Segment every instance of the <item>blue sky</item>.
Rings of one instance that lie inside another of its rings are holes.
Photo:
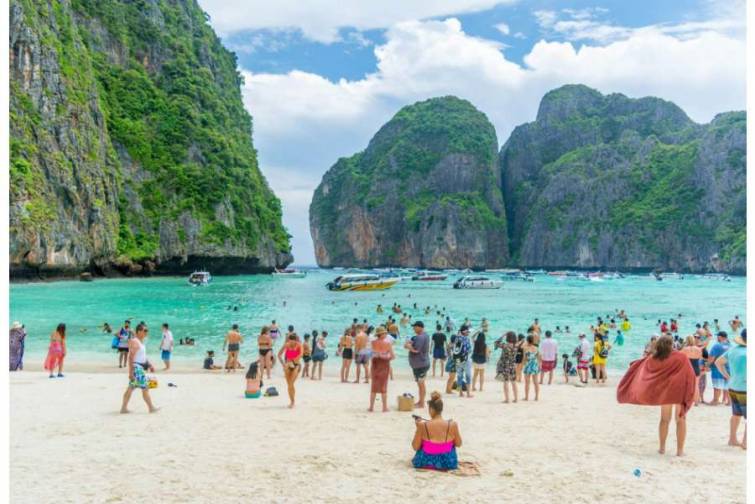
[[[453,94],[469,100],[487,115],[496,128],[499,144],[503,144],[514,126],[533,120],[543,93],[567,83],[584,83],[605,93],[618,92],[634,97],[652,95],[676,102],[697,122],[708,122],[717,112],[745,108],[745,0],[575,1],[535,0],[390,0],[374,1],[306,0],[199,0],[225,45],[236,53],[245,82],[242,90],[246,106],[254,118],[254,138],[263,172],[284,205],[284,222],[293,236],[293,251],[298,265],[315,263],[307,218],[311,195],[324,173],[339,158],[362,150],[376,130],[402,106],[434,96]]]

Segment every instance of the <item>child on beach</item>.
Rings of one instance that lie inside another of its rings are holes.
[[[258,371],[259,363],[256,361],[251,363],[246,374],[246,383],[245,398],[259,398],[261,394],[261,389],[263,385],[260,375]]]
[[[569,354],[562,354],[563,363],[563,367],[565,383],[568,383],[568,377],[571,375],[574,368],[573,363],[569,359]]]
[[[214,364],[214,351],[210,350],[208,351],[207,352],[207,356],[204,360],[203,367],[203,369],[208,370],[217,370],[221,369],[221,367]]]

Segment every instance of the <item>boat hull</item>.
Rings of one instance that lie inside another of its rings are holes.
[[[358,283],[330,284],[327,286],[329,290],[336,291],[364,291],[385,290],[394,286],[399,281],[395,279],[391,279],[393,280],[370,283]]]

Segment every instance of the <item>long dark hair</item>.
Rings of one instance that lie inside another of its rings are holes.
[[[484,331],[479,331],[475,339],[473,350],[473,354],[480,355],[484,355],[486,351],[486,339]]]
[[[258,370],[258,362],[256,361],[251,363],[248,370],[246,374],[246,378],[249,379],[255,379],[257,378]]]
[[[56,329],[56,331],[61,337],[61,339],[65,339],[66,333],[66,325],[63,323],[59,323]]]

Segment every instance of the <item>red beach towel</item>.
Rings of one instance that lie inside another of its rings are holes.
[[[645,405],[682,404],[684,413],[690,409],[694,401],[695,387],[695,375],[687,356],[678,351],[673,351],[665,360],[659,360],[649,356],[631,363],[627,371],[621,380],[617,388],[617,399],[619,403]]]

